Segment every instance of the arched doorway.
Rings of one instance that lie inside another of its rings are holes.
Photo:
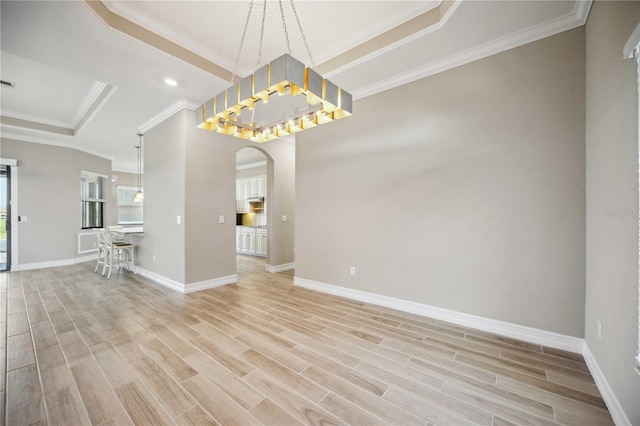
[[[269,188],[273,188],[273,180],[270,171],[269,163],[273,163],[269,155],[259,149],[251,147],[247,147],[239,150],[236,154],[236,247],[237,261],[236,268],[238,272],[249,270],[257,272],[264,270],[269,261],[269,233],[271,213],[270,208],[270,192]]]

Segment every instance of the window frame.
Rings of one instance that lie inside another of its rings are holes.
[[[81,221],[80,225],[82,230],[89,229],[103,228],[105,221],[105,210],[106,200],[105,196],[108,176],[99,173],[83,170],[81,170],[80,177],[80,211]],[[91,204],[95,206],[97,214],[95,224],[92,220],[88,223],[84,221],[86,217],[85,211],[85,206],[91,206]],[[98,197],[91,197],[91,190],[86,183],[89,179],[96,179],[100,181],[98,187],[101,188],[101,194],[94,194]]]
[[[117,185],[116,192],[116,221],[118,225],[129,226],[140,226],[144,225],[144,200],[138,203],[135,203],[135,205],[140,207],[141,211],[141,220],[138,222],[121,222],[120,215],[120,210],[121,206],[120,201],[120,190],[122,189],[129,190],[133,191],[134,195],[138,191],[139,187],[135,186],[127,185]]]

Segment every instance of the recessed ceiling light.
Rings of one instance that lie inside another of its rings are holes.
[[[176,80],[169,78],[165,78],[164,81],[167,85],[172,86],[177,86],[177,84],[178,84]]]

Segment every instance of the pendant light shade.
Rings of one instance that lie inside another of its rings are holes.
[[[137,148],[137,165],[138,189],[135,196],[133,201],[139,203],[143,202],[144,194],[143,196],[142,185],[142,138],[143,134],[139,133],[139,145],[134,147]]]

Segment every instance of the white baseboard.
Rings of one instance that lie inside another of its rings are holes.
[[[606,379],[588,345],[585,341],[582,354],[594,380],[605,402],[615,424],[619,426],[627,425],[631,426],[631,423],[613,392]]]
[[[224,285],[236,283],[238,279],[237,274],[227,276],[213,279],[184,285],[184,289],[183,293],[190,293],[203,290],[208,289],[219,287]]]
[[[294,276],[294,285],[313,290],[390,308],[448,322],[521,340],[532,343],[576,353],[582,354],[616,426],[632,425],[614,394],[584,339],[491,319],[404,300],[310,280]]]
[[[294,285],[318,291],[378,305],[432,318],[504,336],[575,353],[582,353],[584,344],[583,339],[510,323],[441,308],[376,294],[323,283],[294,276]]]
[[[144,277],[178,292],[186,294],[198,291],[217,287],[237,282],[237,276],[236,274],[209,280],[188,284],[184,284],[168,278],[151,271],[141,268],[137,268],[137,272]]]
[[[274,266],[268,265],[265,266],[265,270],[270,273],[277,273],[289,270],[295,269],[295,264],[293,261],[292,263],[288,263]]]
[[[155,282],[178,292],[184,293],[184,284],[174,280],[168,278],[151,271],[138,267],[136,269],[136,273]]]
[[[85,256],[69,259],[41,262],[30,263],[24,264],[12,265],[11,270],[14,271],[22,271],[39,269],[56,267],[73,265],[86,262],[93,261],[97,260],[97,254]]]

